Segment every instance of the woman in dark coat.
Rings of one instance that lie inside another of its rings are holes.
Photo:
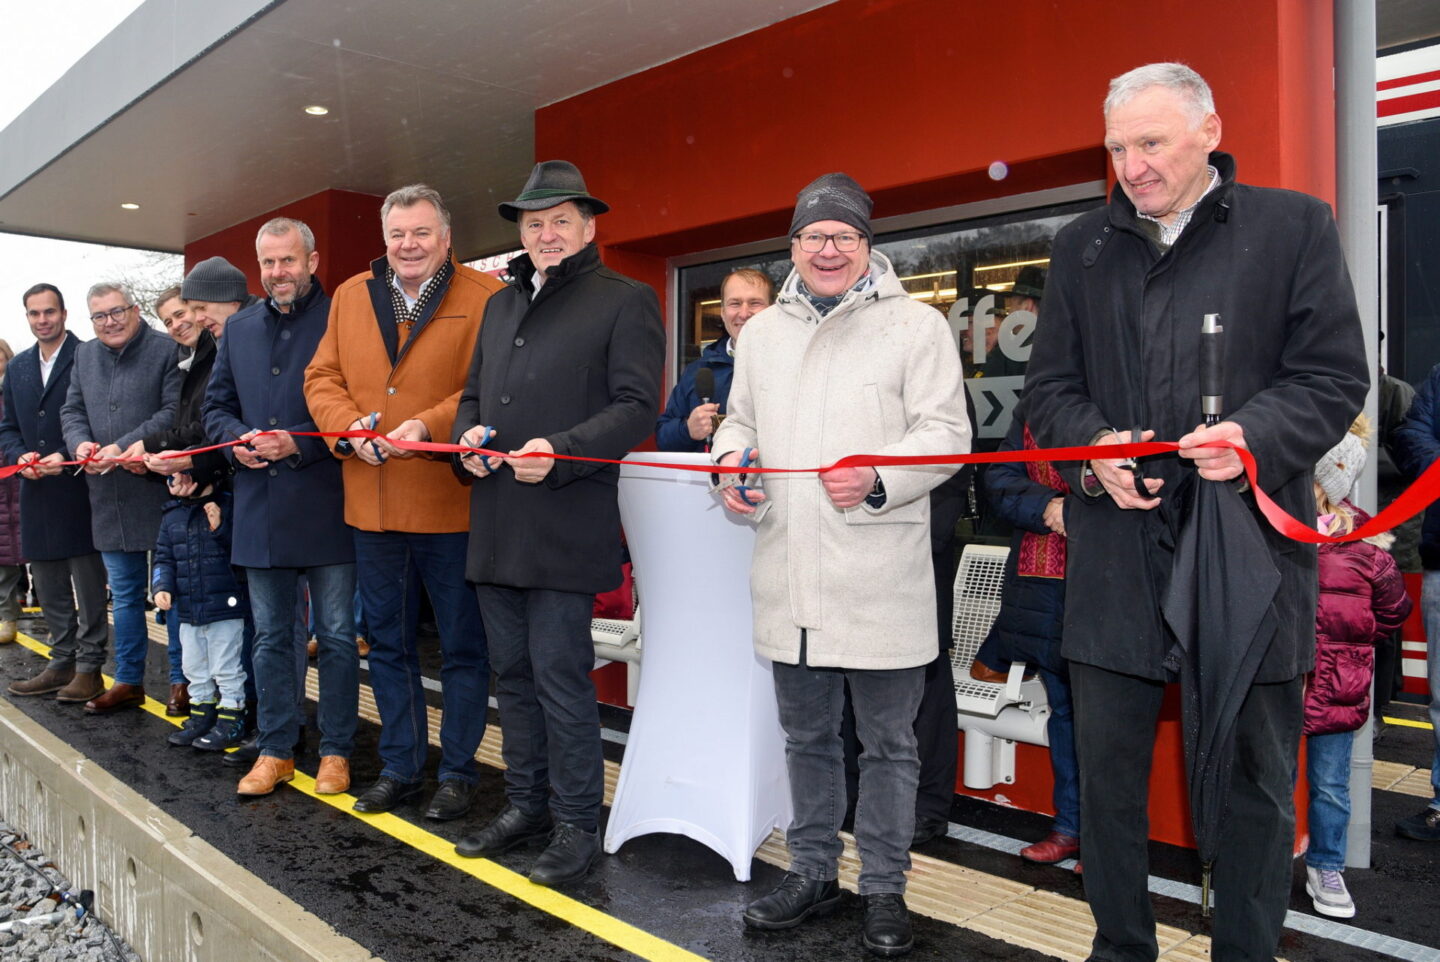
[[[991,464],[981,476],[981,489],[994,514],[1015,527],[1006,567],[1000,611],[970,670],[973,678],[1003,683],[1011,661],[1022,661],[1039,671],[1051,711],[1047,729],[1054,783],[1052,801],[1056,814],[1048,837],[1020,850],[1027,861],[1049,864],[1079,855],[1080,817],[1078,766],[1075,749],[1073,712],[1067,664],[1059,653],[1065,600],[1065,568],[1066,544],[1063,505],[1069,486],[1048,462]],[[1025,424],[1023,401],[999,450],[1034,449],[1036,445]]]
[[[20,477],[0,480],[0,644],[13,642],[16,638],[24,582],[25,562],[21,549],[20,506]],[[0,339],[0,384],[3,384],[4,372],[14,353],[7,341]],[[0,407],[0,417],[4,408]]]
[[[207,445],[207,440],[201,421],[201,409],[217,351],[215,338],[195,320],[181,294],[180,286],[164,290],[156,299],[154,309],[169,334],[181,346],[179,365],[185,372],[173,426],[144,438],[147,466],[154,472],[167,475],[171,492],[179,497],[223,482],[233,470],[221,451],[213,451],[177,458],[156,456]],[[178,631],[179,618],[167,617],[168,651],[170,666],[170,693],[165,714],[177,717],[188,715],[189,710],[188,688],[181,664],[181,648]]]

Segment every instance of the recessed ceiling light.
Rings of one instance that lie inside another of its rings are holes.
[[[303,107],[304,113],[314,116],[323,116],[329,113],[328,108],[322,105],[314,104]]]
[[[125,202],[120,205],[122,209],[131,210],[138,210],[140,206],[139,204],[131,202]]]

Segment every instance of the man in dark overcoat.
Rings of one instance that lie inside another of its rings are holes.
[[[651,432],[658,412],[665,337],[653,288],[603,267],[595,242],[595,217],[609,208],[588,193],[579,170],[564,160],[538,164],[518,199],[499,205],[502,217],[517,222],[525,252],[508,264],[515,284],[490,298],[453,428],[461,444],[509,451],[511,458],[458,458],[458,466],[473,475],[467,579],[476,583],[496,684],[504,742],[508,806],[495,820],[456,846],[462,856],[489,856],[549,834],[550,842],[529,875],[538,884],[557,885],[585,876],[599,853],[598,817],[603,791],[603,764],[589,625],[594,595],[621,584],[621,551],[616,466],[557,460],[550,453],[619,459]]]
[[[56,286],[41,283],[26,291],[23,299],[28,323],[38,342],[11,360],[4,381],[4,416],[0,423],[0,450],[6,462],[32,465],[21,473],[21,543],[30,564],[35,591],[50,632],[51,661],[37,676],[10,684],[11,694],[33,696],[52,694],[62,703],[84,703],[104,692],[101,675],[108,635],[105,567],[92,541],[87,480],[58,465],[69,457],[58,415],[68,390],[78,339],[68,333],[63,295]]]
[[[304,676],[305,642],[294,629],[294,613],[302,576],[306,579],[319,647],[320,697],[317,706],[321,760],[315,782],[317,794],[337,794],[349,789],[349,759],[356,729],[359,661],[353,626],[354,544],[344,523],[341,468],[322,439],[292,434],[317,430],[303,394],[304,372],[327,328],[330,298],[313,274],[320,260],[312,230],[301,221],[279,216],[262,225],[256,237],[257,258],[267,298],[238,311],[227,322],[202,408],[205,431],[213,443],[241,439],[248,443],[227,449],[235,462],[233,563],[245,569],[256,630],[253,659],[258,700],[256,759],[237,787],[238,795],[262,796],[294,777],[294,751],[302,718],[296,701]]]
[[[1057,235],[1026,387],[1032,431],[1042,447],[1120,443],[1137,427],[1145,439],[1178,440],[1180,456],[1148,460],[1142,467],[1152,497],[1138,493],[1132,472],[1119,459],[1067,465],[1068,580],[1062,651],[1071,666],[1079,763],[1085,890],[1097,923],[1092,960],[1154,960],[1158,948],[1147,888],[1147,796],[1154,728],[1169,675],[1162,663],[1173,639],[1159,608],[1169,580],[1176,527],[1196,478],[1233,483],[1253,512],[1254,502],[1235,451],[1205,446],[1223,440],[1254,452],[1260,486],[1296,519],[1313,518],[1312,465],[1342,435],[1364,402],[1369,377],[1356,305],[1331,213],[1325,203],[1306,195],[1236,183],[1234,158],[1217,151],[1221,127],[1208,85],[1195,71],[1178,64],[1148,64],[1113,80],[1105,106],[1105,140],[1118,180],[1108,205],[1080,217]],[[1217,906],[1212,949],[1215,960],[1272,959],[1288,902],[1294,829],[1292,790],[1302,718],[1302,681],[1313,662],[1317,582],[1315,548],[1287,540],[1260,520],[1280,580],[1273,611],[1279,626],[1239,712],[1229,810],[1214,867]],[[1222,422],[1202,429],[1198,358],[1202,317],[1220,313],[1224,329]]]

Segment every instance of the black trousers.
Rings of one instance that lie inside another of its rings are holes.
[[[1079,763],[1085,892],[1098,927],[1090,958],[1107,962],[1153,962],[1158,954],[1153,911],[1148,891],[1148,788],[1155,728],[1165,688],[1161,683],[1072,662],[1070,668],[1075,710],[1075,739]],[[1290,894],[1295,823],[1293,791],[1302,720],[1302,678],[1251,687],[1240,711],[1228,813],[1214,867],[1215,910],[1211,957],[1217,962],[1273,962]]]

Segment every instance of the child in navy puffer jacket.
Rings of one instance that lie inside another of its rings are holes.
[[[240,661],[247,599],[231,565],[232,502],[229,492],[208,486],[192,497],[172,499],[163,506],[152,580],[155,605],[179,618],[183,669],[189,685],[192,712],[182,729],[169,735],[169,744],[218,751],[237,745],[243,735],[246,676]]]
[[[1348,785],[1353,732],[1364,724],[1369,712],[1376,643],[1399,627],[1412,609],[1397,567],[1386,548],[1393,539],[1387,532],[1358,542],[1320,545],[1318,554],[1319,584],[1316,666],[1307,683],[1305,706],[1310,842],[1306,855],[1307,891],[1317,912],[1336,918],[1352,918],[1356,908],[1343,879],[1347,827],[1350,813]],[[1364,463],[1368,424],[1362,414],[1342,440],[1316,464],[1315,485],[1318,530],[1332,535],[1349,533],[1369,518],[1346,500]]]

